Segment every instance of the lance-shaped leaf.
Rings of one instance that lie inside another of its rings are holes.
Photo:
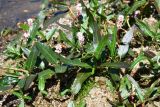
[[[16,77],[9,76],[5,76],[1,78],[0,81],[0,91],[5,91],[9,89],[13,88],[13,87],[15,84],[16,83],[20,80]]]
[[[68,39],[66,34],[61,30],[59,30],[59,32],[61,40],[62,40],[69,45],[73,47],[74,47],[76,46],[72,43],[73,42]]]
[[[99,59],[101,55],[104,50],[106,45],[107,45],[108,38],[105,36],[103,38],[99,43],[96,49],[95,53],[95,57],[98,59]]]
[[[131,63],[130,68],[131,69],[133,69],[135,65],[139,63],[141,61],[145,59],[147,59],[147,57],[145,57],[142,53]]]
[[[40,91],[44,91],[45,87],[45,79],[42,77],[38,77],[38,88]]]
[[[153,38],[157,35],[149,29],[149,26],[148,26],[143,22],[138,19],[136,19],[136,23],[142,32],[147,36],[153,37]]]
[[[160,14],[160,0],[154,0],[154,4],[159,14]]]
[[[113,30],[113,32],[110,46],[109,50],[110,48],[111,57],[114,57],[116,52],[115,53],[116,48],[116,44],[117,34],[117,27],[115,26]]]
[[[141,1],[136,1],[130,9],[128,10],[127,15],[133,14],[132,13],[136,10],[138,10],[136,9],[142,6],[146,3],[146,0],[139,0]]]
[[[58,54],[51,49],[51,48],[40,43],[37,43],[36,45],[38,49],[47,61],[54,64],[57,64],[58,61],[60,61],[64,63],[65,64],[72,66],[77,66],[87,68],[91,68],[91,66],[86,63],[82,62],[78,59],[75,59],[73,60],[65,58],[59,54]]]
[[[58,62],[58,58],[59,56],[52,50],[53,49],[41,43],[37,42],[36,45],[37,48],[47,61],[53,64],[56,64]]]
[[[91,66],[86,63],[80,61],[80,59],[75,59],[71,60],[63,57],[62,56],[58,57],[61,59],[59,60],[66,64],[73,66],[77,66],[87,68],[93,68]]]
[[[145,95],[144,93],[144,97],[146,100],[150,98],[148,97],[151,97],[152,93],[156,90],[156,86],[160,81],[160,79],[156,80],[148,89],[146,89]]]
[[[37,46],[33,46],[28,58],[26,62],[26,65],[25,66],[28,71],[31,71],[33,68],[37,60],[37,57],[39,53],[36,47]]]
[[[31,44],[33,40],[36,36],[39,26],[39,20],[36,19],[33,23],[33,24],[29,29],[29,33],[30,35],[28,41],[27,42],[29,46],[30,42]]]
[[[99,66],[101,67],[105,67],[116,68],[114,69],[118,68],[116,69],[123,68],[129,68],[129,64],[124,62],[115,62],[113,63],[104,63]]]
[[[37,76],[36,74],[32,74],[22,79],[18,82],[18,86],[22,89],[27,90],[30,86],[31,84]]]
[[[59,65],[55,66],[55,73],[62,73],[66,72],[67,68],[67,66],[62,65]]]
[[[86,8],[87,15],[89,16],[89,25],[91,28],[93,32],[93,44],[95,49],[97,48],[99,41],[100,43],[101,38],[99,30],[99,28],[98,24],[94,18],[92,13],[91,13],[89,9]]]
[[[136,81],[132,78],[134,77],[131,77],[131,76],[127,74],[128,81],[129,79],[130,81],[134,87],[137,93],[138,97],[141,101],[142,102],[144,102],[144,93],[143,92]]]
[[[24,54],[25,54],[28,58],[31,51],[27,48],[22,48],[24,47],[21,48]]]
[[[36,74],[31,74],[31,75],[27,77],[25,82],[24,89],[25,90],[26,90],[30,87],[32,83],[35,79],[37,76]]]
[[[127,99],[130,95],[130,91],[132,86],[131,87],[131,83],[128,79],[127,76],[126,76],[122,78],[120,82],[120,87],[119,88],[120,94],[123,99]]]
[[[85,72],[83,73],[78,73],[71,87],[71,90],[72,94],[76,95],[80,90],[84,81],[93,74],[90,72]]]
[[[55,33],[56,31],[57,30],[53,28],[48,31],[50,32],[47,32],[45,36],[46,36],[46,39],[47,41],[50,40]]]
[[[45,70],[39,73],[38,76],[38,87],[40,91],[44,91],[45,87],[45,84],[46,80],[50,78],[55,74],[52,70],[48,69],[46,70]]]

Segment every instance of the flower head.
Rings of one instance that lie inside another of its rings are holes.
[[[26,32],[22,35],[26,38],[30,37],[29,36],[29,33],[27,32]]]
[[[81,3],[79,3],[76,5],[76,9],[78,13],[78,15],[81,15],[82,13],[82,7]]]
[[[122,26],[124,20],[124,16],[123,15],[119,15],[117,19],[117,27],[119,30]]]
[[[56,46],[55,44],[55,50],[56,48],[55,52],[58,53],[62,53],[62,45],[61,44],[57,44]]]
[[[27,24],[30,26],[34,25],[33,24],[33,20],[34,19],[31,18],[27,19]]]
[[[118,17],[118,21],[121,22],[125,21],[124,20],[124,16],[123,15],[119,15]]]
[[[84,36],[82,32],[78,32],[77,34],[78,40],[81,46],[84,44],[84,40],[85,40]]]
[[[136,17],[140,14],[140,10],[136,10],[134,13],[134,17]]]

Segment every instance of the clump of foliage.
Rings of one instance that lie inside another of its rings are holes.
[[[9,72],[1,77],[0,86],[1,94],[8,92],[16,96],[20,99],[20,107],[23,107],[26,99],[31,100],[30,96],[25,96],[29,94],[28,90],[32,88],[31,86],[37,86],[40,92],[47,96],[46,84],[49,79],[50,81],[59,78],[63,81],[67,80],[71,82],[67,82],[70,87],[66,86],[63,87],[61,95],[72,95],[73,97],[78,94],[83,84],[89,77],[93,77],[97,74],[104,72],[107,77],[111,80],[115,90],[119,93],[119,100],[112,103],[118,106],[131,106],[140,105],[144,106],[147,102],[156,98],[160,95],[160,78],[160,54],[159,50],[160,38],[160,21],[158,21],[160,9],[159,8],[160,0],[150,1],[143,0],[139,1],[135,0],[127,4],[125,0],[121,1],[115,1],[109,0],[103,3],[96,0],[91,0],[87,3],[80,0],[78,4],[82,10],[77,13],[72,10],[71,7],[77,4],[74,0],[69,4],[62,2],[54,2],[49,3],[48,0],[43,0],[42,9],[31,25],[30,24],[22,23],[19,25],[20,29],[20,33],[17,35],[22,35],[19,39],[8,46],[6,52],[9,58],[13,58],[17,63],[16,68],[9,67],[7,68]],[[57,21],[66,14],[70,14],[72,18],[71,25],[63,25]],[[145,45],[154,48],[156,52],[140,49]],[[147,17],[149,20],[148,12],[151,13],[152,23],[148,23],[147,20],[141,20]],[[139,82],[150,80],[145,86]],[[132,51],[137,47],[140,52]],[[142,74],[143,69],[150,69],[143,73]],[[59,11],[54,13],[50,11],[57,10]],[[153,10],[149,10],[150,6],[152,6]],[[69,105],[75,105],[71,101]],[[64,79],[60,77],[66,75]],[[139,63],[140,67],[136,68]],[[67,79],[71,76],[72,79]],[[56,26],[60,26],[60,29]],[[23,37],[24,33],[26,37]],[[140,46],[138,46],[140,42]]]

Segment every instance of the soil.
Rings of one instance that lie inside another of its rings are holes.
[[[39,12],[40,8],[40,3],[41,3],[40,1],[42,0],[0,0],[0,31],[4,28],[10,27],[15,28],[16,28],[16,23],[20,21],[23,21],[29,18],[34,16]]]

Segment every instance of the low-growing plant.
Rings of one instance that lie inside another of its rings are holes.
[[[78,94],[84,83],[89,77],[93,77],[97,74],[104,72],[106,76],[110,79],[115,90],[119,92],[119,101],[117,101],[115,105],[132,106],[144,105],[148,101],[159,96],[160,92],[159,81],[160,57],[158,53],[155,54],[152,52],[142,50],[137,56],[133,51],[134,46],[132,42],[134,37],[141,38],[151,38],[150,42],[154,41],[155,47],[159,48],[160,34],[159,30],[160,22],[156,19],[157,23],[156,31],[154,31],[143,21],[140,19],[144,18],[145,11],[143,12],[144,8],[147,8],[146,5],[150,4],[150,1],[143,0],[139,1],[134,1],[130,7],[129,4],[125,4],[121,1],[112,1],[112,0],[102,3],[97,0],[92,0],[87,3],[82,0],[78,4],[80,9],[77,14],[71,8],[71,7],[63,2],[53,2],[51,6],[60,8],[58,12],[49,14],[50,10],[48,0],[43,0],[42,9],[38,16],[33,21],[31,24],[21,23],[19,26],[25,37],[21,38],[22,42],[12,45],[8,45],[6,52],[9,56],[15,59],[21,59],[21,61],[16,68],[7,68],[9,72],[5,75],[3,75],[0,81],[0,89],[2,94],[9,90],[10,93],[16,96],[21,100],[20,107],[24,107],[24,99],[31,99],[25,95],[30,92],[25,91],[33,87],[33,85],[37,87],[42,94],[47,95],[47,90],[46,85],[47,81],[65,75],[69,78],[69,75],[73,76],[71,80],[70,89],[66,85],[62,91],[61,95],[71,94],[73,97]],[[149,75],[145,76],[139,73],[137,69],[135,70],[138,64],[143,61],[148,61],[150,70]],[[135,76],[139,74],[140,79],[151,79],[151,87],[142,88]],[[72,18],[72,22],[71,25],[63,25],[58,21],[68,12]],[[142,13],[132,19],[134,13],[138,8]],[[70,102],[68,107],[73,107],[74,102]],[[157,6],[158,0],[152,4],[156,4],[156,9],[160,9]],[[74,6],[74,0],[72,5]],[[127,60],[131,58],[131,61]],[[62,79],[61,81],[66,81]]]

